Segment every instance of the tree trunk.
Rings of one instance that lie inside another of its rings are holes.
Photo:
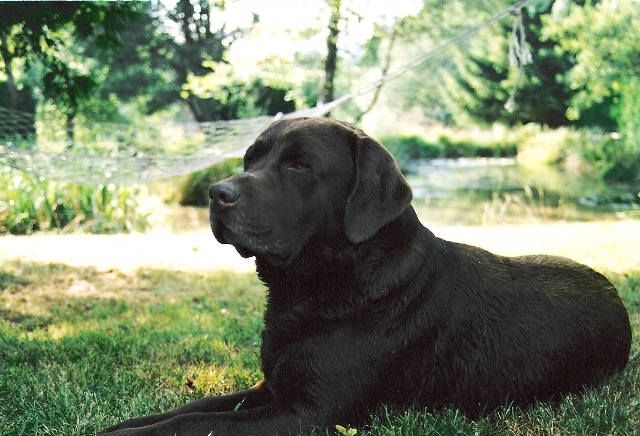
[[[331,11],[329,26],[329,35],[327,41],[327,57],[325,63],[325,78],[322,92],[320,98],[320,103],[328,103],[334,100],[334,79],[336,70],[337,58],[337,44],[339,32],[339,28],[338,27],[341,16],[340,10],[341,6],[341,0],[327,0]],[[328,112],[326,116],[330,115]]]
[[[0,56],[4,63],[5,67],[5,71],[7,78],[6,84],[8,93],[10,100],[10,109],[17,110],[18,96],[17,90],[15,84],[11,63],[12,57],[7,47],[7,39],[4,34],[0,34]]]
[[[389,44],[385,58],[384,64],[381,71],[381,80],[379,84],[369,105],[356,116],[354,123],[359,123],[365,115],[373,109],[379,98],[384,84],[384,79],[389,71],[391,65],[392,55],[393,50],[398,34],[395,26],[394,26],[390,37]]]
[[[75,118],[76,114],[75,111],[68,110],[66,117],[66,130],[67,138],[69,142],[67,146],[68,149],[72,149],[75,147],[74,140],[74,130]]]

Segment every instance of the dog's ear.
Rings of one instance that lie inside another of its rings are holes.
[[[354,154],[355,178],[354,184],[346,205],[344,221],[346,237],[353,243],[360,243],[374,236],[379,229],[393,220],[408,206],[412,198],[411,190],[393,158],[386,149],[374,140],[360,131],[356,138]]]

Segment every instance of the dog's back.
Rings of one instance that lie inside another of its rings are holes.
[[[631,345],[631,330],[628,315],[613,285],[603,276],[590,268],[565,258],[548,256],[501,257],[474,247],[442,241],[446,248],[442,257],[440,271],[435,281],[429,282],[426,292],[437,292],[439,302],[430,304],[440,310],[428,316],[440,317],[444,327],[434,347],[433,369],[440,375],[431,379],[433,386],[427,402],[435,401],[440,406],[456,405],[473,416],[504,405],[506,398],[517,405],[526,406],[535,402],[558,399],[564,394],[577,392],[597,385],[626,366]]]

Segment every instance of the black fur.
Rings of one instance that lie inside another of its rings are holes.
[[[204,398],[168,413],[128,421],[105,431],[110,435],[283,435],[341,424],[362,425],[383,404],[399,411],[414,406],[436,410],[452,406],[475,418],[511,402],[520,407],[551,400],[595,386],[626,367],[631,339],[629,318],[613,286],[600,273],[565,258],[545,256],[501,257],[475,247],[440,240],[420,224],[410,204],[411,192],[390,155],[377,143],[353,126],[326,119],[296,119],[276,122],[258,138],[245,157],[245,172],[212,186],[211,226],[218,241],[233,244],[243,256],[256,256],[257,273],[269,289],[261,352],[265,383],[234,395]]]

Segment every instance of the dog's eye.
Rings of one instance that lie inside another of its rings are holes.
[[[288,168],[294,170],[298,171],[302,171],[310,169],[310,165],[307,164],[301,161],[294,161],[289,164]]]

